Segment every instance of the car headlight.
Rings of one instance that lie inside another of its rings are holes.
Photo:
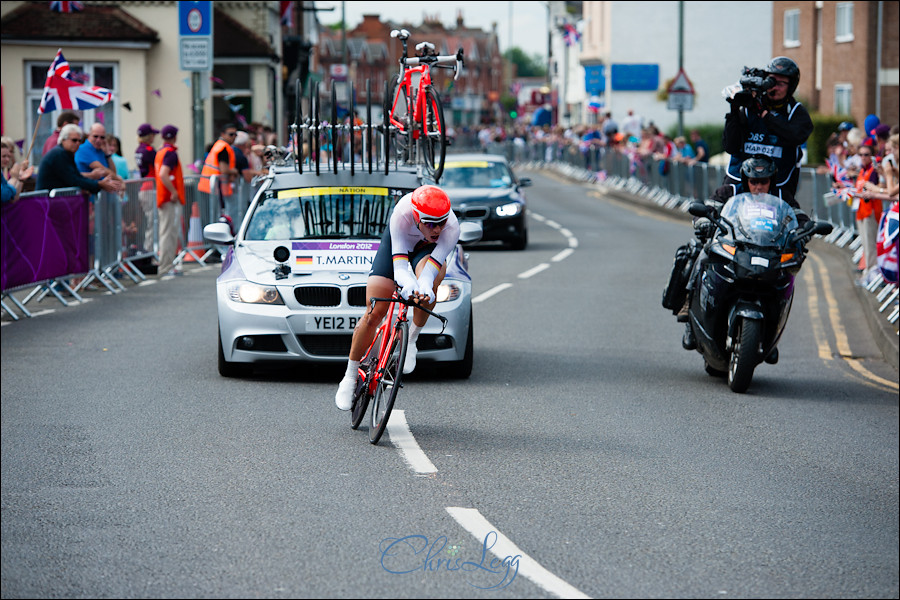
[[[275,287],[258,285],[247,281],[229,283],[227,287],[227,294],[230,300],[235,302],[259,304],[280,305],[285,305],[278,291]]]
[[[510,217],[518,215],[522,209],[522,204],[516,202],[512,202],[496,207],[495,211],[498,216],[503,217]]]
[[[461,293],[460,287],[454,283],[443,283],[442,281],[437,290],[436,299],[438,303],[450,301],[454,300],[460,297]]]

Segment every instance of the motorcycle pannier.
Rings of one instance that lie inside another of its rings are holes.
[[[692,266],[699,249],[695,244],[685,244],[678,248],[675,255],[673,267],[667,284],[663,292],[662,301],[663,307],[676,313],[682,308],[687,294],[686,286],[690,276]]]

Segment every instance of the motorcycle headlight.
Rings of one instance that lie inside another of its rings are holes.
[[[518,215],[522,209],[522,205],[516,202],[512,202],[496,207],[495,211],[498,216],[503,217],[510,217]]]
[[[230,300],[236,302],[258,304],[285,305],[277,289],[271,286],[262,286],[246,281],[229,283],[227,289],[227,294]]]
[[[436,299],[438,303],[451,301],[460,297],[461,293],[460,287],[454,283],[443,283],[442,281],[437,290]]]

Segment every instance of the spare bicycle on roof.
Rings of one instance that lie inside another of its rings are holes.
[[[407,57],[409,32],[405,29],[392,31],[391,36],[401,40],[403,48],[399,71],[385,86],[380,124],[373,121],[371,82],[365,81],[365,122],[356,119],[356,96],[353,83],[349,82],[346,106],[347,119],[339,118],[337,87],[332,85],[329,102],[323,102],[318,81],[309,90],[309,114],[304,115],[301,106],[302,96],[301,81],[296,82],[295,120],[291,127],[291,140],[278,163],[293,162],[298,173],[308,169],[316,173],[346,171],[353,175],[360,169],[369,173],[380,171],[388,175],[392,162],[395,170],[400,165],[420,169],[420,175],[438,182],[443,172],[447,141],[445,121],[440,97],[432,85],[430,67],[453,69],[456,80],[463,65],[463,49],[459,49],[455,55],[438,56],[435,52],[435,46],[427,41],[416,45],[417,57]]]
[[[428,174],[437,182],[442,175],[447,145],[445,120],[439,95],[433,86],[430,71],[432,67],[453,69],[455,81],[464,65],[462,47],[453,55],[437,55],[433,44],[424,41],[416,45],[417,57],[408,57],[409,30],[401,29],[391,31],[391,37],[400,39],[403,49],[400,61],[400,71],[392,77],[389,87],[392,92],[393,99],[385,108],[389,118],[389,137],[395,137],[398,157],[410,164],[418,164],[420,160]]]

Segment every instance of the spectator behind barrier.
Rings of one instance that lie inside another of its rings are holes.
[[[31,177],[34,171],[27,159],[17,163],[15,161],[15,153],[16,147],[11,138],[3,137],[0,141],[0,153],[2,153],[2,203],[4,204],[17,201],[22,190],[25,181]]]
[[[122,179],[128,179],[130,175],[126,159],[122,156],[121,147],[121,143],[118,137],[108,133],[106,136],[107,149],[110,154],[110,159],[114,164],[116,174]]]
[[[88,192],[95,194],[101,191],[119,192],[124,188],[122,180],[107,178],[98,181],[83,176],[78,170],[75,164],[75,154],[83,140],[83,131],[78,125],[69,124],[64,126],[60,132],[57,147],[44,156],[39,166],[37,180],[37,189],[48,190],[71,187],[77,187]]]
[[[58,145],[58,138],[63,127],[68,124],[79,124],[80,120],[80,117],[78,113],[71,111],[64,111],[57,117],[57,126],[55,130],[46,140],[42,149],[42,157],[45,155]]]
[[[105,127],[100,123],[94,123],[91,127],[87,139],[83,140],[75,155],[76,166],[82,175],[91,179],[118,178],[115,170],[115,166],[111,159],[111,155],[107,148]]]
[[[709,146],[703,138],[698,130],[695,129],[690,132],[690,139],[693,144],[696,156],[689,162],[692,165],[698,162],[708,163],[710,158],[710,153]]]

